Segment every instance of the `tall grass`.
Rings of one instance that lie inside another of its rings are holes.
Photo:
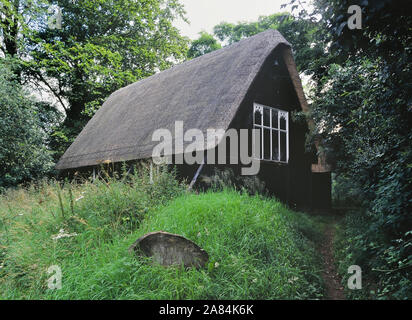
[[[90,182],[66,184],[62,187],[57,182],[48,182],[36,187],[15,190],[0,197],[0,233],[0,297],[4,299],[223,299],[293,299],[320,298],[323,292],[320,276],[320,260],[314,248],[314,243],[320,236],[320,224],[306,215],[290,211],[276,200],[243,194],[228,190],[200,194],[186,193],[183,186],[176,182],[172,173],[162,169],[151,179],[146,167],[131,176]],[[147,258],[136,257],[128,252],[128,247],[139,237],[147,232],[161,230],[180,234],[194,241],[209,253],[210,260],[206,268],[185,270],[180,267],[164,267],[152,264]],[[62,270],[62,290],[47,289],[47,267],[58,264]],[[62,200],[60,206],[59,192]]]
[[[137,229],[140,222],[150,210],[165,203],[184,191],[184,186],[179,184],[174,177],[174,173],[160,167],[151,177],[148,166],[142,166],[132,175],[125,174],[121,177],[106,177],[93,182],[85,180],[80,185],[74,182],[61,184],[55,181],[44,181],[30,187],[11,190],[0,196],[0,298],[41,298],[47,288],[47,284],[45,280],[47,267],[58,264],[66,259],[70,260],[74,252],[90,252],[113,241],[116,236],[123,236]],[[67,235],[59,239],[58,235]]]

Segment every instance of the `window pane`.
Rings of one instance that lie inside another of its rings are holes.
[[[280,118],[280,127],[281,129],[286,130],[286,118],[282,116]]]
[[[278,111],[276,110],[272,110],[272,128],[278,128]]]
[[[286,150],[287,147],[286,134],[285,132],[280,132],[280,150],[281,152],[280,157],[280,161],[286,161],[287,157]]]
[[[271,150],[271,147],[270,142],[271,144],[270,137],[270,129],[263,129],[264,131],[264,144],[263,142],[264,148],[264,159],[266,160],[270,160],[271,158],[270,154]]]
[[[264,108],[263,110],[264,118],[263,116],[264,120],[264,125],[266,126],[270,126],[270,109],[268,108]]]
[[[260,110],[255,110],[254,115],[255,120],[254,120],[255,122],[253,123],[260,125],[261,125],[261,114]]]
[[[253,140],[253,144],[254,150],[253,157],[260,159],[262,159],[262,137],[261,128],[255,127],[256,133],[257,134],[259,138],[257,144],[258,142],[258,147],[255,140]]]
[[[277,161],[279,160],[278,155],[278,149],[279,151],[278,144],[278,131],[276,130],[272,130],[272,160]]]

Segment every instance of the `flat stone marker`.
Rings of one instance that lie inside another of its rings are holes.
[[[177,265],[183,265],[186,267],[204,267],[209,258],[208,253],[193,242],[180,235],[159,231],[149,233],[141,237],[134,243],[130,246],[129,251],[139,254],[143,253],[145,256],[152,257],[154,261],[164,266]]]

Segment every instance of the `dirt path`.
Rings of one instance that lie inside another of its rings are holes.
[[[335,264],[333,253],[333,241],[335,234],[335,223],[331,221],[327,226],[325,230],[325,237],[320,249],[323,259],[324,266],[324,270],[322,274],[325,284],[326,289],[326,293],[324,299],[329,300],[345,300],[344,289],[341,283],[341,279],[338,274],[336,269]]]

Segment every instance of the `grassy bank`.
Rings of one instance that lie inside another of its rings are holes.
[[[138,174],[127,181],[118,180],[100,181],[78,185],[68,184],[62,189],[55,183],[48,183],[37,188],[19,189],[1,196],[0,203],[1,230],[0,242],[0,297],[4,299],[171,299],[295,299],[320,298],[323,293],[320,275],[321,265],[314,243],[320,238],[321,224],[304,214],[291,211],[274,199],[269,199],[228,190],[201,194],[188,193],[175,181],[170,173],[160,172],[151,183],[147,173]],[[210,262],[206,268],[199,270],[185,270],[180,267],[166,268],[150,264],[147,260],[130,255],[127,249],[139,237],[147,232],[161,230],[180,234],[194,241],[210,254]],[[62,269],[62,290],[49,290],[47,286],[47,268],[56,264]]]

